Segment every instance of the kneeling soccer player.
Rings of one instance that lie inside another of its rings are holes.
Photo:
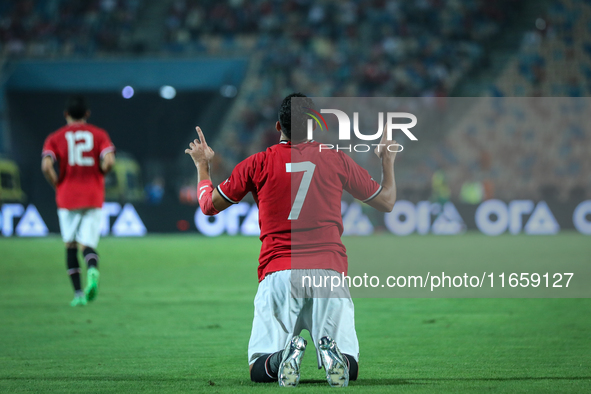
[[[258,269],[259,287],[254,301],[255,311],[248,353],[251,380],[255,382],[279,382],[279,386],[296,386],[300,378],[300,367],[307,343],[299,334],[307,328],[316,346],[319,368],[324,367],[330,386],[347,386],[350,380],[357,380],[359,349],[354,320],[354,307],[346,285],[336,297],[310,287],[297,289],[302,277],[330,277],[347,273],[347,253],[341,239],[343,228],[341,213],[341,197],[343,190],[380,211],[391,211],[396,198],[394,175],[394,160],[397,152],[375,151],[382,162],[383,180],[381,185],[374,181],[367,172],[341,151],[319,149],[320,143],[305,139],[305,113],[314,106],[312,100],[301,94],[295,93],[286,97],[281,104],[276,129],[281,135],[280,143],[246,159],[237,165],[228,179],[215,189],[210,179],[209,164],[215,154],[206,142],[201,129],[197,128],[199,138],[190,143],[186,153],[192,157],[198,172],[198,195],[201,208],[205,215],[214,215],[240,201],[248,192],[252,193],[259,209],[260,237],[262,244]],[[387,140],[385,132],[381,144],[396,142]]]

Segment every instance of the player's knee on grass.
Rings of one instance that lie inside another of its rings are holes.
[[[349,366],[349,381],[353,381],[357,380],[359,367],[358,369],[358,364],[354,357],[350,355],[346,354],[344,354],[348,362]]]
[[[98,255],[96,251],[93,248],[89,247],[84,247],[83,252],[83,256],[87,265],[87,268],[92,268],[90,267],[98,268]]]
[[[251,381],[258,383],[268,383],[277,381],[277,376],[272,377],[267,370],[267,366],[266,365],[267,361],[271,355],[267,354],[260,357],[252,364],[250,372]]]
[[[65,243],[66,248],[69,249],[75,249],[77,252],[78,245],[76,241],[71,241],[73,242],[69,242]]]

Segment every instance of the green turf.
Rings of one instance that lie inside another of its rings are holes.
[[[59,239],[0,239],[0,392],[212,392],[268,392],[280,389],[274,385],[255,385],[249,381],[246,351],[252,320],[259,242],[256,238],[226,237],[212,239],[196,236],[153,236],[142,239],[105,239],[101,241],[101,290],[97,300],[82,309],[68,306],[72,296],[63,260],[64,251]],[[357,331],[361,348],[361,373],[359,381],[351,383],[350,392],[570,392],[591,392],[591,301],[587,299],[421,299],[356,298]],[[591,256],[589,238],[571,232],[555,237],[506,236],[490,238],[474,234],[456,237],[415,236],[400,238],[384,236],[346,239],[352,253],[360,242],[376,242],[374,246],[395,245],[398,262],[449,258],[452,250],[458,251],[453,257],[457,260],[472,258],[494,266],[499,259],[514,255],[545,265],[565,259],[565,247],[576,260]],[[299,392],[325,392],[329,389],[321,371],[316,370],[313,350],[305,358]]]

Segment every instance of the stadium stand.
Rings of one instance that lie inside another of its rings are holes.
[[[493,95],[521,97],[519,96],[574,97],[588,96],[591,91],[589,83],[591,79],[591,2],[583,0],[564,0],[552,2],[547,11],[536,20],[536,29],[530,31],[524,36],[519,54],[510,61],[504,72],[492,88]]]
[[[249,56],[250,66],[233,106],[225,119],[215,146],[220,158],[213,168],[215,179],[223,178],[238,161],[276,142],[277,137],[273,127],[278,102],[289,92],[300,91],[312,96],[375,96],[446,97],[459,85],[469,83],[468,73],[484,66],[487,44],[500,36],[510,24],[534,22],[512,20],[521,4],[516,0],[420,0],[411,2],[392,0],[290,1],[254,0],[164,0],[158,4],[139,0],[96,0],[80,2],[69,0],[23,0],[0,3],[0,49],[5,58],[53,58],[70,56],[91,57],[134,53],[133,33],[141,23],[140,12],[151,7],[162,28],[161,46],[152,55],[172,57],[205,56]],[[444,169],[453,197],[458,197],[464,182],[481,182],[486,185],[486,197],[508,198],[517,195],[551,196],[566,199],[573,195],[588,195],[590,164],[583,151],[590,133],[572,127],[559,135],[521,130],[513,134],[514,148],[526,154],[516,158],[490,135],[512,133],[524,119],[535,126],[539,102],[521,103],[484,129],[477,129],[482,116],[499,117],[498,101],[484,100],[462,114],[462,121],[445,135],[432,135],[419,156],[427,159],[413,161],[399,176],[417,195],[426,196],[434,172]],[[557,0],[542,9],[533,29],[524,35],[520,50],[510,58],[501,74],[490,87],[488,94],[494,97],[535,96],[572,97],[587,96],[591,91],[591,0]],[[540,163],[541,152],[549,143],[559,147],[549,162]],[[515,164],[521,169],[512,175],[515,182],[510,185],[502,184]],[[558,109],[549,109],[548,114],[559,116]]]
[[[490,89],[489,95],[498,99],[481,100],[469,110],[459,125],[444,137],[452,148],[447,156],[442,155],[438,165],[447,169],[452,189],[457,195],[468,173],[475,179],[494,184],[494,198],[533,197],[550,200],[573,200],[591,196],[588,186],[591,182],[591,161],[588,154],[591,133],[586,102],[575,98],[591,94],[591,2],[580,0],[553,1],[546,13],[536,20],[536,29],[525,34],[520,51],[507,65],[504,71]],[[532,97],[527,100],[510,99],[505,97]],[[575,97],[571,100],[555,99],[551,97]]]
[[[47,58],[69,56],[93,56],[109,53],[122,53],[131,49],[130,36],[143,0],[94,0],[90,1],[62,0],[27,0],[25,1],[6,1],[0,3],[0,50],[3,55],[10,58],[26,57],[39,58]]]
[[[415,2],[353,0],[336,2],[329,1],[312,4],[308,1],[293,1],[282,3],[267,1],[252,1],[244,10],[242,1],[234,1],[222,6],[215,2],[197,2],[177,1],[171,10],[170,17],[185,15],[185,19],[177,18],[169,35],[169,41],[181,35],[186,52],[197,46],[206,53],[219,51],[222,46],[218,40],[209,47],[204,39],[198,45],[193,37],[199,37],[199,32],[186,27],[192,14],[199,14],[205,22],[217,14],[231,15],[237,29],[230,31],[222,26],[203,27],[203,31],[221,33],[224,37],[224,44],[230,46],[240,36],[256,35],[256,43],[250,43],[252,63],[247,79],[241,88],[241,92],[223,129],[227,136],[224,140],[237,140],[232,146],[220,146],[231,165],[275,142],[276,135],[273,129],[276,103],[289,92],[296,90],[317,97],[392,96],[446,96],[461,80],[463,76],[481,61],[485,43],[497,35],[518,5],[515,1],[419,1]],[[178,47],[179,39],[172,43]],[[276,12],[280,6],[283,12]]]

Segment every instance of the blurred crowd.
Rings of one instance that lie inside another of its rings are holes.
[[[163,39],[160,56],[194,56],[248,55],[251,60],[249,70],[228,118],[224,122],[213,167],[214,177],[223,178],[238,161],[277,142],[278,135],[274,128],[279,103],[284,96],[294,91],[320,97],[446,97],[474,69],[486,63],[487,45],[502,33],[523,4],[520,0],[226,0],[163,0],[168,11],[160,16]],[[590,150],[589,131],[576,125],[585,112],[573,114],[570,109],[546,109],[545,114],[539,112],[539,104],[520,101],[512,108],[503,107],[499,102],[474,105],[463,114],[463,124],[440,138],[436,151],[421,152],[426,159],[415,162],[401,178],[416,192],[413,199],[425,199],[435,188],[454,198],[464,196],[469,200],[497,197],[504,198],[507,189],[516,195],[536,197],[553,196],[588,195],[590,164],[584,152]],[[155,4],[140,0],[20,0],[0,2],[0,52],[9,58],[28,57],[48,58],[131,53],[140,10]],[[519,53],[508,61],[506,68],[490,87],[492,97],[532,96],[577,97],[591,95],[591,0],[553,0],[548,8],[542,8],[530,31],[523,36]],[[557,135],[533,127],[541,115],[549,115],[549,124],[566,116],[570,123]],[[557,148],[548,151],[548,143]]]
[[[272,128],[276,114],[276,108],[282,97],[293,91],[302,91],[309,95],[321,97],[396,96],[418,97],[425,96],[446,96],[467,73],[482,60],[485,43],[499,32],[519,2],[508,0],[420,0],[416,1],[380,0],[313,1],[305,0],[280,2],[265,0],[245,2],[236,0],[225,3],[177,0],[171,14],[175,22],[168,38],[178,44],[179,33],[188,49],[198,41],[201,47],[207,49],[204,41],[199,41],[201,34],[215,32],[223,35],[228,46],[240,32],[258,34],[252,52],[260,56],[241,97],[245,104],[233,119],[230,129],[239,143],[227,149],[227,154],[237,160],[265,147],[275,139]],[[228,24],[216,24],[214,15],[223,15]],[[203,24],[193,24],[193,19],[204,20]],[[204,26],[199,30],[187,27]]]
[[[325,2],[293,1],[280,4],[269,1],[249,2],[245,9],[241,0],[222,4],[180,0],[175,2],[170,15],[180,16],[169,31],[169,41],[178,51],[195,50],[210,52],[238,45],[237,32],[258,33],[256,42],[251,42],[253,53],[260,55],[246,83],[218,150],[224,159],[215,163],[214,169],[222,179],[236,162],[277,142],[278,135],[274,129],[278,104],[285,95],[295,90],[319,97],[381,96],[432,97],[447,96],[459,80],[481,60],[485,43],[497,34],[516,5],[512,2],[478,1],[359,1]],[[579,199],[590,195],[591,162],[585,152],[591,149],[591,131],[579,126],[587,124],[581,104],[565,103],[555,109],[550,102],[483,102],[473,106],[464,100],[463,123],[449,132],[434,149],[423,152],[425,160],[415,160],[401,175],[401,198],[440,201],[441,196],[473,204],[491,198]],[[533,29],[524,35],[520,51],[508,67],[518,77],[507,80],[506,71],[491,88],[492,96],[584,96],[591,92],[591,35],[590,0],[560,0],[552,2],[546,11],[542,9]],[[225,15],[228,24],[198,23],[194,20],[216,19],[214,15]],[[224,38],[220,42],[198,39],[210,34]],[[569,124],[561,133],[552,132],[565,121]]]
[[[479,98],[462,121],[445,136],[445,143],[437,157],[438,165],[444,171],[453,196],[461,198],[462,188],[469,184],[480,184],[484,190],[483,198],[515,199],[578,200],[591,196],[591,158],[589,154],[591,147],[591,101],[585,98],[546,97],[496,98]]]
[[[508,65],[504,73],[492,86],[493,96],[555,96],[581,97],[591,95],[591,0],[556,0],[535,20],[535,27],[524,35],[518,55]]]
[[[591,197],[591,125],[589,100],[575,98],[591,96],[591,0],[561,0],[552,2],[535,22],[535,28],[524,35],[520,50],[491,88],[491,95],[498,99],[479,102],[465,114],[462,124],[446,135],[447,154],[440,156],[439,165],[447,169],[452,190],[460,191],[463,182],[482,182],[493,186],[492,196],[499,198],[513,197],[568,200],[578,200]]]
[[[20,0],[18,1],[0,1],[0,53],[10,58],[31,57],[93,56],[104,53],[121,53],[131,48],[131,33],[143,0]]]

